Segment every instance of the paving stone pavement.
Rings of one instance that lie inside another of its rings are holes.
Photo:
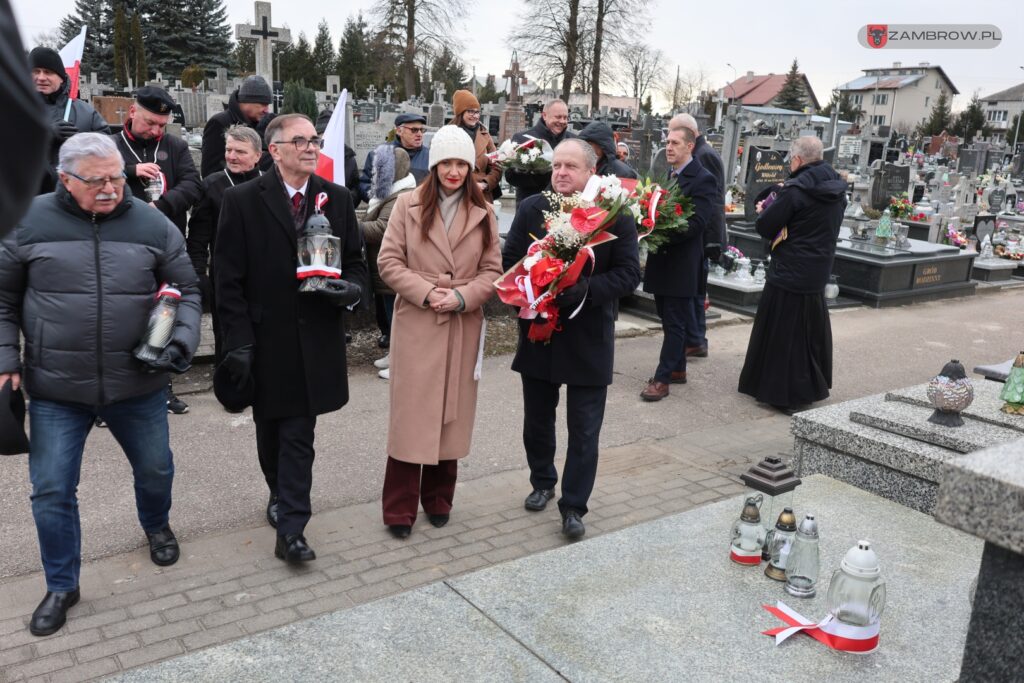
[[[174,567],[156,568],[143,549],[87,563],[82,572],[82,602],[72,609],[67,625],[52,637],[38,638],[29,634],[26,624],[42,592],[38,573],[0,583],[0,681],[85,681],[225,642],[305,618],[357,605],[442,579],[563,545],[556,506],[535,514],[522,508],[528,471],[514,470],[458,484],[451,523],[437,530],[420,518],[409,540],[392,539],[380,521],[379,502],[350,506],[315,515],[307,531],[319,558],[307,567],[292,568],[273,558],[273,530],[265,526],[207,536],[182,544],[182,558]],[[735,475],[765,455],[790,450],[789,419],[773,415],[725,430],[717,428],[661,440],[648,440],[603,450],[591,512],[585,519],[589,538],[731,496],[744,489]]]

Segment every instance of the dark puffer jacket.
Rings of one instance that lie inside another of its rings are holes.
[[[182,292],[171,343],[177,344],[189,360],[199,341],[200,307],[196,275],[188,258],[182,233],[165,217],[125,190],[125,200],[109,215],[83,212],[62,185],[57,192],[37,197],[21,223],[0,242],[0,373],[21,372],[30,397],[102,406],[167,387],[167,373],[147,373],[145,366],[131,355],[145,332],[157,288],[164,282],[177,284]],[[19,326],[25,337],[24,370],[20,369]]]
[[[54,123],[64,120],[66,111],[68,114],[67,121],[75,126],[79,132],[97,132],[106,134],[110,132],[108,124],[89,103],[76,99],[70,100],[72,106],[68,107],[69,95],[69,81],[65,78],[60,89],[49,95],[41,95],[46,109],[46,123]],[[39,194],[53,192],[56,188],[58,177],[56,169],[58,164],[59,150],[64,141],[58,137],[53,137],[51,141],[48,170],[40,184]]]
[[[578,135],[579,139],[598,145],[603,153],[597,164],[596,175],[612,175],[622,178],[637,179],[637,173],[629,166],[618,159],[616,155],[616,144],[613,131],[608,125],[602,122],[596,121],[587,125]]]
[[[822,292],[829,279],[835,254],[837,240],[847,202],[845,195],[847,185],[825,161],[817,161],[799,168],[784,184],[773,203],[761,213],[756,222],[757,232],[766,239],[774,240],[785,227],[788,236],[772,250],[767,282],[794,293],[811,294]]]

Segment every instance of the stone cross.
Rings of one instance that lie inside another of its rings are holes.
[[[119,123],[124,123],[124,116],[127,112],[126,110],[119,106],[115,113],[117,114],[119,119]]]
[[[236,38],[240,40],[252,40],[256,43],[255,50],[255,59],[256,75],[263,77],[269,83],[273,83],[273,43],[279,43],[287,45],[291,43],[290,30],[272,27],[271,22],[271,2],[256,1],[255,6],[255,25],[242,24],[236,25]]]
[[[375,97],[377,90],[375,86],[371,84],[367,89],[368,97],[370,101],[375,101]]]
[[[443,104],[444,100],[444,96],[446,92],[443,82],[436,81],[433,83],[434,103],[437,104]]]
[[[520,84],[526,84],[526,74],[520,70],[520,66],[518,61],[517,52],[514,51],[510,67],[503,75],[503,77],[511,79],[508,104],[519,104],[519,88]]]
[[[389,104],[391,103],[391,97],[394,92],[393,86],[389,84],[384,88],[385,98],[385,102]]]

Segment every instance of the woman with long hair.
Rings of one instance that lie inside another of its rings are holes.
[[[435,528],[447,524],[454,496],[458,460],[469,454],[481,366],[485,323],[482,307],[494,292],[493,282],[501,275],[501,260],[496,218],[472,174],[476,151],[467,133],[457,126],[443,126],[434,136],[430,147],[428,176],[418,189],[400,196],[393,209],[378,257],[379,276],[397,295],[392,326],[390,362],[390,411],[386,469],[382,501],[384,522],[395,537],[404,538],[410,535],[420,503]]]

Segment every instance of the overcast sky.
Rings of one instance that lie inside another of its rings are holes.
[[[788,0],[783,3],[745,0],[728,2],[696,3],[660,0],[648,4],[655,19],[642,35],[648,35],[652,46],[665,52],[670,61],[665,74],[673,77],[677,64],[684,73],[703,71],[714,87],[722,87],[733,78],[732,64],[737,73],[786,73],[794,57],[808,76],[819,102],[826,104],[834,86],[862,75],[860,69],[891,65],[894,60],[910,65],[925,61],[942,66],[961,94],[954,101],[954,109],[961,109],[976,89],[983,97],[1024,81],[1024,13],[1011,9],[1016,3],[1005,0],[931,0],[923,2],[904,0],[860,0],[840,3],[827,0]],[[993,23],[1002,30],[1002,45],[991,50],[873,50],[859,46],[856,31],[866,23]],[[508,66],[511,50],[505,38],[526,8],[521,1],[486,1],[470,3],[469,20],[455,31],[466,43],[462,57],[469,73],[475,65],[478,76],[502,73]],[[303,30],[312,41],[319,20],[326,17],[337,42],[347,17],[362,9],[368,16],[372,0],[329,2],[321,0],[290,0],[273,4],[273,25],[291,28],[294,39]],[[34,45],[33,36],[55,29],[61,18],[72,11],[75,0],[11,0],[27,47]],[[226,0],[231,24],[253,22],[254,10],[252,0]]]

